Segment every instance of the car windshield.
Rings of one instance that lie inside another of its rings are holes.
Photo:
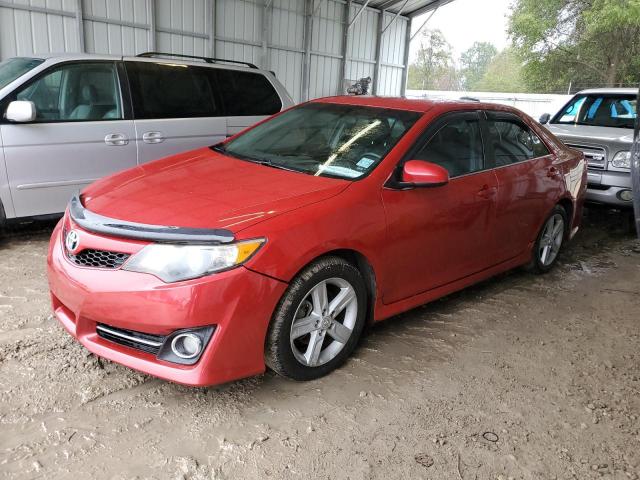
[[[636,108],[637,98],[635,95],[615,94],[590,94],[588,95],[578,95],[557,115],[551,123],[597,126],[606,127],[629,128],[633,128],[636,115]]]
[[[358,179],[373,170],[419,117],[419,113],[389,109],[325,103],[310,103],[290,110],[259,125],[222,146],[213,147],[231,156],[272,166],[318,176],[324,176],[348,179]]]
[[[0,62],[0,89],[4,87],[30,70],[41,64],[45,60],[32,58],[13,58]]]

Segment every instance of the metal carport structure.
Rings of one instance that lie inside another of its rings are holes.
[[[82,52],[131,55],[147,51],[156,51],[227,58],[251,62],[274,72],[297,101],[345,92],[345,85],[363,77],[373,78],[372,92],[383,95],[399,95],[405,92],[411,27],[411,21],[416,16],[453,0],[10,0],[0,0],[0,59],[21,55],[55,52]]]

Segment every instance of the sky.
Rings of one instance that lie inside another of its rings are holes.
[[[440,29],[453,49],[453,57],[457,60],[462,52],[466,50],[476,41],[484,41],[492,43],[501,51],[508,44],[507,29],[508,19],[507,17],[511,10],[510,5],[513,0],[456,0],[439,8],[427,24],[426,29]],[[420,44],[420,35],[418,35],[411,44],[410,57],[411,61],[414,60]],[[413,22],[413,34],[432,12],[429,12],[415,18]]]

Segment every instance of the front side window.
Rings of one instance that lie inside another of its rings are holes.
[[[634,95],[618,94],[591,94],[587,95],[577,95],[550,123],[563,124],[586,125],[595,126],[625,128],[633,128],[636,115],[636,104],[637,100]]]
[[[517,120],[504,119],[488,120],[488,127],[495,156],[495,166],[499,167],[532,159],[545,156],[549,154],[548,149],[537,135]]]
[[[19,58],[13,58],[0,62],[0,90],[4,87],[31,70],[45,61],[41,59],[17,57]]]
[[[214,149],[234,157],[313,175],[350,179],[356,179],[367,174],[375,168],[419,117],[419,113],[388,109],[349,105],[322,103],[311,103],[290,110],[257,126],[229,142]]]
[[[448,170],[450,177],[455,177],[482,170],[484,166],[483,146],[479,120],[468,118],[464,119],[452,120],[440,129],[429,141],[423,149],[416,155],[415,159],[428,161],[439,165]]]
[[[36,108],[36,122],[83,121],[114,120],[123,118],[120,92],[116,68],[113,63],[79,63],[63,65],[53,69],[31,83],[16,94],[16,100],[32,101]]]
[[[171,64],[148,62],[126,62],[127,71],[131,86],[134,108],[135,119],[191,118],[204,117],[212,117],[220,115],[214,97],[210,80],[208,73],[209,69],[205,67],[197,67],[180,64]]]

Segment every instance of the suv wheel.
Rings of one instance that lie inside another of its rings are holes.
[[[365,324],[367,297],[364,281],[358,269],[340,257],[325,257],[309,265],[294,279],[277,306],[268,333],[265,351],[265,363],[278,374],[297,380],[311,380],[325,375],[340,366],[354,350]]]

